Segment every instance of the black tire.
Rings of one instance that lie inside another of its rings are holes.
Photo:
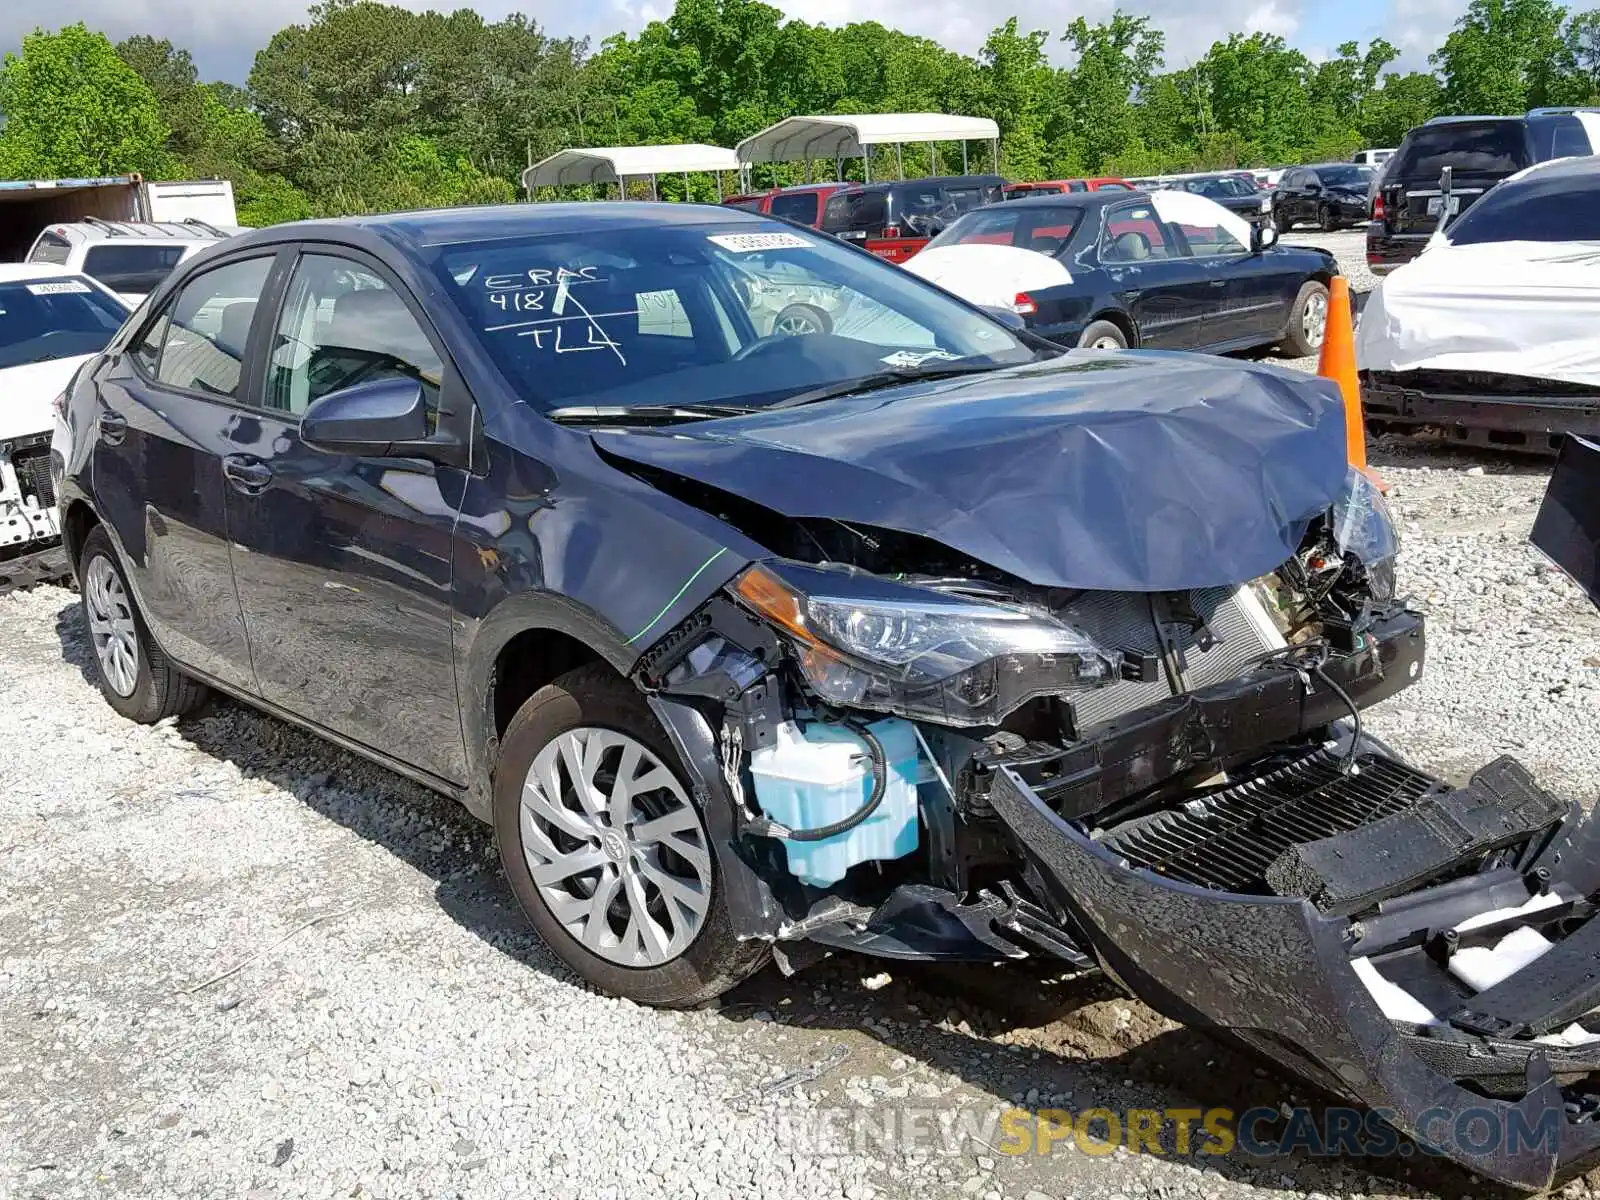
[[[781,310],[774,319],[773,331],[788,336],[826,335],[832,333],[833,323],[828,314],[816,306],[804,303],[793,303]],[[786,331],[781,328],[786,322],[799,327]]]
[[[1320,230],[1324,232],[1336,232],[1340,227],[1337,217],[1331,205],[1324,203],[1318,209],[1318,222]]]
[[[1110,320],[1095,320],[1088,325],[1080,336],[1078,343],[1078,348],[1090,348],[1100,341],[1114,341],[1115,346],[1103,346],[1102,349],[1122,349],[1128,346],[1127,336],[1120,326]]]
[[[766,942],[737,940],[732,931],[715,847],[710,844],[711,897],[702,926],[678,956],[653,967],[626,966],[591,952],[556,919],[535,882],[523,850],[522,786],[540,751],[559,735],[584,726],[624,733],[647,748],[683,783],[683,772],[671,744],[638,689],[604,665],[594,664],[572,670],[530,697],[513,718],[502,741],[493,794],[493,817],[502,863],[518,902],[546,945],[577,974],[601,991],[655,1007],[692,1008],[725,992],[764,966],[770,955]]]
[[[1313,341],[1304,329],[1306,310],[1315,297],[1321,297],[1325,315],[1327,311],[1328,290],[1325,285],[1315,280],[1308,280],[1301,288],[1291,308],[1286,334],[1281,344],[1282,350],[1290,357],[1304,357],[1319,353],[1322,342],[1321,338]],[[1324,321],[1324,336],[1327,327]]]
[[[1273,214],[1273,223],[1281,232],[1286,233],[1292,231],[1294,227],[1294,222],[1286,216],[1287,209],[1280,205],[1275,210]]]
[[[80,585],[80,605],[90,645],[94,672],[106,701],[122,716],[142,724],[152,724],[169,717],[186,714],[202,704],[209,694],[206,686],[186,675],[171,662],[156,643],[141,615],[111,539],[103,527],[96,525],[86,536],[78,565],[78,580],[86,581],[97,560],[107,565],[120,584],[125,610],[132,623],[136,662],[132,691],[124,695],[108,677],[93,628],[90,587]]]

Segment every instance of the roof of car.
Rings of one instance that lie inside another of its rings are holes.
[[[0,282],[12,282],[71,276],[79,274],[59,265],[33,262],[13,263],[0,261]]]
[[[981,207],[984,208],[1011,211],[1035,207],[1050,208],[1066,205],[1081,207],[1102,207],[1127,201],[1131,198],[1146,195],[1142,191],[1136,189],[1075,192],[1071,193],[1052,193],[999,202]]]
[[[725,205],[675,202],[625,201],[594,201],[562,203],[527,203],[363,215],[277,225],[246,235],[250,244],[300,240],[315,235],[336,235],[341,231],[367,230],[393,243],[425,246],[659,226],[689,226],[714,223],[770,224],[787,230],[790,226],[765,215]]]
[[[45,231],[72,242],[197,241],[216,241],[242,231],[239,227],[213,225],[201,222],[156,222],[110,221],[97,219],[57,222],[46,227]]]
[[[1428,119],[1424,124],[1428,126],[1475,123],[1498,122],[1523,122],[1526,118],[1522,116],[1492,115],[1440,115]]]
[[[1002,176],[994,174],[980,173],[978,174],[932,176],[893,180],[875,180],[869,183],[851,183],[846,186],[853,190],[861,190],[933,184],[939,185],[965,183],[977,181],[1002,184],[1006,182]]]
[[[1536,177],[1542,181],[1561,180],[1593,176],[1600,173],[1600,154],[1577,157],[1566,157],[1543,161],[1525,169],[1515,178],[1524,179]]]

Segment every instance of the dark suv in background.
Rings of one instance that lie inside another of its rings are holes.
[[[1553,158],[1593,154],[1600,146],[1600,126],[1600,109],[1540,108],[1521,116],[1439,116],[1412,130],[1386,165],[1374,192],[1367,241],[1368,264],[1375,273],[1384,274],[1416,257],[1427,243],[1447,205],[1451,215],[1464,211],[1495,184],[1535,163]],[[1449,199],[1444,196],[1443,176],[1447,166],[1451,172]]]
[[[1366,221],[1370,214],[1368,192],[1377,175],[1373,167],[1348,163],[1328,163],[1288,170],[1282,176],[1273,194],[1274,221],[1280,230],[1287,231],[1302,223],[1311,222],[1327,232]]]
[[[967,211],[1000,200],[1007,180],[997,175],[963,175],[858,185],[828,197],[820,229],[862,247],[884,259],[899,263],[910,258],[953,221]]]

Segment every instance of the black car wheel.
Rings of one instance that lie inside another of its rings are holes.
[[[1282,232],[1290,232],[1294,227],[1294,222],[1288,215],[1288,209],[1286,205],[1280,204],[1276,208],[1273,214],[1273,224]]]
[[[765,943],[738,940],[732,932],[714,846],[692,791],[684,782],[675,754],[644,698],[633,685],[601,664],[574,669],[534,694],[513,717],[504,737],[494,785],[493,816],[502,863],[520,905],[548,947],[579,976],[606,992],[658,1007],[692,1007],[726,991],[763,966],[769,954]]]
[[[1301,288],[1291,309],[1286,335],[1282,343],[1283,350],[1292,357],[1305,357],[1318,353],[1324,341],[1329,311],[1329,293],[1326,286],[1315,280],[1308,280]]]
[[[1325,203],[1319,207],[1318,218],[1319,228],[1324,232],[1333,232],[1338,230],[1339,226],[1337,215],[1332,205]]]
[[[103,695],[114,710],[134,721],[149,724],[191,711],[207,697],[205,686],[181,673],[156,645],[133,598],[111,540],[103,527],[95,526],[86,537],[77,572],[81,583],[80,603],[94,654],[96,675]]]
[[[1090,323],[1084,330],[1079,339],[1078,347],[1104,350],[1125,349],[1128,345],[1128,340],[1123,330],[1113,322],[1105,320],[1097,320]]]

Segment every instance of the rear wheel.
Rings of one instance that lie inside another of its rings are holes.
[[[1287,332],[1282,344],[1284,351],[1292,357],[1305,357],[1319,352],[1325,338],[1329,311],[1328,287],[1317,281],[1311,280],[1303,284],[1291,309]]]
[[[1125,349],[1128,345],[1127,337],[1123,330],[1113,322],[1106,320],[1097,320],[1090,323],[1081,334],[1078,344],[1079,348],[1087,348],[1104,350]]]
[[[602,665],[578,668],[535,693],[513,719],[505,735],[494,787],[494,822],[503,865],[523,910],[551,950],[582,978],[604,991],[650,1005],[685,1008],[705,1001],[736,985],[766,963],[767,945],[733,936],[712,839],[667,739],[642,696],[632,685]]]
[[[1318,216],[1319,228],[1325,232],[1333,232],[1338,230],[1339,224],[1336,213],[1331,205],[1324,203],[1319,207]]]
[[[136,605],[110,538],[103,527],[97,526],[86,537],[78,572],[82,584],[80,600],[95,659],[96,673],[103,695],[115,710],[134,721],[147,724],[190,711],[206,698],[207,688],[180,672],[156,645]]]

